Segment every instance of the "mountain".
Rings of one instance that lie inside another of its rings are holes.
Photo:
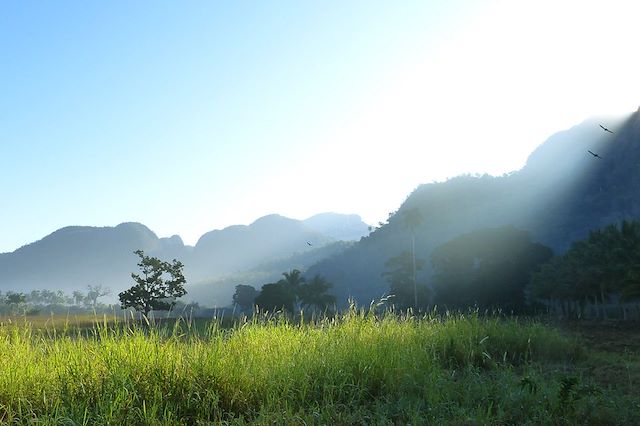
[[[500,177],[482,176],[460,176],[444,182],[420,185],[406,200],[385,224],[346,250],[341,256],[323,260],[307,270],[309,275],[320,273],[334,284],[332,291],[340,302],[345,303],[350,295],[364,305],[388,293],[389,286],[382,276],[386,261],[411,248],[411,232],[404,219],[406,212],[417,208],[423,219],[415,231],[416,257],[425,260],[426,266],[417,279],[428,284],[432,274],[430,256],[434,248],[458,236],[478,229],[510,225],[529,231],[534,241],[547,245],[557,252],[564,252],[573,241],[586,237],[589,231],[623,219],[640,218],[640,109],[627,118],[603,117],[590,119],[569,129],[553,135],[532,153],[521,170]],[[614,130],[614,134],[605,133],[599,126],[600,122]],[[588,151],[598,154],[601,158],[594,157]]]
[[[40,240],[22,247],[13,252],[0,255],[0,289],[25,290],[40,288],[68,290],[82,288],[90,284],[105,284],[120,288],[119,282],[125,283],[128,275],[125,271],[132,272],[137,262],[137,256],[132,252],[138,248],[150,253],[156,251],[162,246],[156,235],[144,225],[137,223],[123,223],[115,227],[70,226],[58,230]]]
[[[229,274],[219,278],[201,281],[192,285],[185,300],[198,302],[205,299],[210,306],[225,306],[229,304],[235,291],[235,286],[240,284],[252,286],[257,289],[261,288],[263,284],[276,282],[282,278],[282,273],[295,269],[305,271],[311,266],[326,258],[338,256],[355,243],[348,241],[336,241],[320,247],[315,247],[302,252],[297,252],[289,256],[273,259],[246,270]]]
[[[195,280],[219,276],[244,270],[275,257],[287,256],[297,252],[309,250],[314,246],[321,246],[335,240],[308,227],[301,221],[273,214],[260,218],[248,226],[238,225],[206,233],[198,240],[191,258],[192,265],[190,272]]]
[[[142,249],[147,254],[166,260],[177,259],[185,263],[185,275],[189,284],[217,279],[232,274],[239,274],[254,269],[262,264],[279,259],[284,270],[297,265],[296,257],[310,251],[316,255],[306,256],[305,267],[321,258],[321,253],[328,255],[334,251],[322,251],[323,247],[338,240],[332,232],[322,233],[322,226],[308,225],[304,222],[277,215],[268,215],[247,226],[238,225],[205,233],[194,247],[186,246],[177,234],[169,238],[160,238],[146,226],[138,223],[124,223],[114,227],[70,226],[56,231],[40,240],[22,247],[11,253],[0,253],[0,291],[12,290],[27,291],[34,289],[72,290],[83,289],[90,284],[102,284],[112,288],[114,295],[132,285],[130,274],[137,271],[138,258],[132,251]],[[355,231],[348,230],[366,228],[366,224],[353,220],[359,216],[326,214],[325,229],[345,230],[346,234],[355,235]],[[200,299],[201,304],[206,305],[208,301]]]
[[[185,272],[198,302],[206,306],[211,296],[219,306],[228,303],[233,287],[238,284],[264,283],[278,278],[280,273],[293,267],[309,267],[305,275],[323,274],[333,285],[332,291],[343,304],[350,295],[365,304],[388,293],[388,284],[382,277],[387,260],[410,249],[412,231],[405,223],[406,213],[414,209],[419,211],[424,220],[415,230],[416,256],[427,264],[417,279],[427,283],[431,278],[430,254],[436,247],[458,236],[478,229],[511,225],[529,231],[533,240],[562,253],[574,241],[586,237],[589,231],[623,219],[640,218],[640,110],[627,117],[597,117],[552,135],[532,153],[521,170],[502,176],[460,176],[444,182],[420,185],[406,200],[384,225],[368,235],[367,226],[355,215],[320,214],[301,221],[274,215],[265,216],[248,225],[238,225],[204,234],[194,247],[185,246],[179,237],[159,238],[144,225],[129,223],[112,228],[67,227],[11,253],[0,254],[0,290],[37,288],[72,289],[100,283],[119,291],[131,285],[130,273],[136,270],[137,260],[132,251],[140,248],[151,254],[165,259],[178,258],[185,264]],[[352,240],[352,244],[319,251],[339,239]],[[599,124],[612,129],[614,134],[603,132]]]
[[[307,227],[337,240],[352,241],[356,241],[369,234],[368,225],[363,222],[360,216],[354,214],[348,215],[333,213],[322,213],[313,216],[303,221]]]

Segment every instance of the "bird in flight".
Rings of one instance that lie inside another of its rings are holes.
[[[312,244],[311,243],[307,241],[307,245],[312,246]]]
[[[604,131],[609,133],[613,133],[611,134],[615,133],[609,129],[605,127],[600,124],[599,125],[603,130]]]
[[[589,150],[588,151],[589,153],[596,158],[602,159],[602,157],[595,153]]]

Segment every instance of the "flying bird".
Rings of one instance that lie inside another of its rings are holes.
[[[598,125],[606,132],[611,133],[613,134],[614,132],[609,129],[605,127],[600,124]]]
[[[307,241],[307,245],[312,246],[312,244],[311,243]]]
[[[595,153],[589,150],[588,151],[589,153],[596,158],[602,159],[602,157]]]

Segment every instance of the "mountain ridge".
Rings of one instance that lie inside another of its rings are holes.
[[[7,273],[0,277],[0,290],[5,286],[17,266],[8,267],[12,254],[29,252],[31,245],[57,237],[73,240],[87,232],[98,232],[103,242],[113,238],[113,233],[129,231],[129,242],[88,262],[82,256],[96,247],[89,244],[74,252],[76,266],[86,266],[84,274],[76,271],[65,276],[67,280],[76,280],[106,266],[131,272],[136,260],[131,252],[138,247],[157,257],[179,257],[187,267],[188,282],[223,282],[225,277],[242,276],[242,271],[252,271],[272,280],[274,271],[254,270],[257,266],[278,258],[287,258],[331,243],[346,235],[345,230],[354,229],[353,244],[339,248],[307,269],[309,275],[321,274],[334,284],[332,291],[343,304],[349,296],[365,304],[388,293],[389,286],[382,277],[386,260],[409,249],[411,231],[403,222],[403,213],[417,207],[425,220],[415,231],[416,255],[427,263],[418,279],[428,282],[432,272],[428,256],[436,247],[458,236],[478,229],[510,225],[528,231],[534,241],[547,245],[559,253],[567,249],[571,242],[585,237],[589,231],[622,219],[640,218],[640,113],[640,109],[629,116],[614,118],[592,117],[570,128],[554,133],[530,154],[524,167],[517,171],[497,177],[486,175],[461,175],[442,182],[419,185],[384,225],[369,233],[359,216],[322,213],[303,220],[290,219],[276,214],[264,216],[248,225],[235,225],[203,234],[195,246],[186,246],[179,236],[160,238],[143,224],[126,222],[115,227],[66,227],[11,253],[0,254],[0,269]],[[41,255],[35,262],[23,262],[25,276],[33,278],[32,264],[53,268],[51,259]],[[616,133],[605,133],[597,126],[603,122]],[[334,217],[342,218],[341,222],[331,223]],[[227,288],[217,293],[229,295]],[[595,158],[589,151],[600,154]],[[237,257],[229,255],[234,249]]]
[[[285,258],[312,248],[306,243],[312,239],[319,247],[337,240],[332,237],[315,231],[301,221],[277,215],[270,215],[258,219],[249,225],[236,225],[205,234],[220,235],[231,234],[230,238],[219,241],[203,239],[195,246],[185,245],[180,236],[158,237],[149,227],[137,222],[124,222],[114,226],[67,226],[54,231],[40,239],[25,245],[11,252],[0,254],[0,290],[26,290],[47,288],[69,290],[83,288],[90,284],[102,284],[113,288],[114,292],[120,291],[130,286],[130,273],[135,271],[138,260],[132,251],[141,249],[150,255],[166,260],[177,258],[185,264],[185,274],[189,282],[197,282],[247,270],[273,258]],[[235,234],[241,229],[241,239]],[[336,220],[341,220],[342,216],[335,216]]]
[[[386,261],[410,249],[411,231],[403,222],[404,213],[417,207],[424,219],[415,232],[416,256],[425,261],[425,269],[419,273],[418,280],[429,284],[433,272],[429,254],[438,246],[458,236],[478,229],[510,225],[530,232],[533,240],[546,245],[559,253],[567,249],[572,242],[586,237],[589,231],[622,219],[640,218],[640,195],[637,190],[640,186],[640,109],[627,117],[610,118],[592,117],[568,129],[555,133],[533,151],[522,169],[502,176],[460,176],[441,182],[421,185],[412,192],[385,224],[346,250],[341,256],[323,260],[309,269],[308,274],[322,274],[333,284],[332,293],[344,304],[350,296],[364,304],[388,294],[389,286],[382,276]],[[598,123],[604,123],[616,133],[612,135],[604,132],[599,128]],[[601,154],[602,159],[594,158],[589,151]]]

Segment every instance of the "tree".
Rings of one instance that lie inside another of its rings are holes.
[[[87,287],[88,291],[84,299],[87,304],[94,308],[96,307],[99,298],[111,294],[111,290],[107,287],[104,287],[100,284],[96,285],[88,285]],[[74,296],[75,298],[75,291]]]
[[[412,208],[403,212],[403,224],[411,231],[411,245],[412,267],[412,278],[414,294],[414,307],[418,307],[418,294],[416,276],[417,270],[416,266],[415,247],[415,230],[423,223],[423,218],[418,208]]]
[[[80,305],[84,303],[86,297],[82,291],[76,290],[72,292],[73,303],[76,305]]]
[[[233,300],[234,304],[238,305],[242,310],[247,310],[253,307],[255,300],[258,295],[258,291],[252,286],[248,285],[237,285],[235,288],[235,292],[233,296]]]
[[[283,272],[284,279],[279,280],[286,286],[292,290],[296,294],[297,294],[299,287],[306,281],[300,270],[294,269],[289,272]]]
[[[5,296],[5,303],[11,307],[14,312],[19,307],[25,304],[26,300],[26,295],[22,293],[16,292],[8,291]]]
[[[526,291],[531,275],[542,264],[551,258],[553,254],[549,248],[540,244],[531,242],[529,234],[524,231],[508,226],[507,227],[483,229],[462,235],[436,248],[432,254],[432,263],[436,272],[434,277],[437,303],[451,307],[461,308],[476,306],[484,309],[498,308],[508,311],[521,312],[526,309]]]
[[[278,282],[263,285],[259,295],[255,299],[255,304],[261,309],[267,311],[274,312],[279,310],[288,312],[293,315],[296,299],[296,295],[283,279]]]
[[[323,310],[335,303],[335,297],[331,295],[326,294],[327,289],[332,286],[325,279],[318,275],[308,283],[299,269],[295,269],[283,273],[283,278],[276,283],[265,284],[255,299],[255,304],[260,308],[267,311],[274,311],[281,310],[293,314],[296,310],[298,302],[303,306],[312,307]],[[236,286],[236,294],[238,294],[238,290],[240,286]],[[236,299],[236,295],[234,295],[234,302]]]
[[[27,297],[28,302],[32,303],[33,304],[38,304],[42,302],[42,295],[40,290],[32,290]]]
[[[302,307],[309,307],[322,312],[335,304],[336,300],[335,296],[326,293],[328,289],[332,286],[325,278],[317,274],[311,281],[301,284],[299,288],[299,296]]]
[[[300,270],[296,269],[293,269],[288,272],[282,272],[283,278],[278,281],[279,284],[282,285],[288,295],[284,298],[288,301],[292,297],[292,309],[287,309],[292,313],[299,310],[299,296],[300,288],[306,281]]]
[[[51,305],[55,305],[64,304],[65,300],[64,293],[60,291],[46,290],[42,290],[40,294],[41,299],[44,304]]]
[[[597,308],[601,306],[601,317],[607,318],[606,304],[614,293],[620,294],[619,300],[623,302],[640,298],[640,221],[623,221],[619,224],[612,224],[600,229],[591,231],[585,240],[574,242],[566,253],[553,259],[551,263],[544,266],[531,279],[532,288],[535,295],[544,299],[558,299],[569,302],[578,302],[582,305],[592,301]],[[626,310],[621,306],[624,316]]]
[[[624,301],[636,300],[640,299],[640,265],[636,264],[631,267],[626,278],[625,283],[622,289],[621,294],[621,299]]]
[[[138,264],[143,275],[132,273],[131,275],[136,284],[128,290],[118,294],[122,309],[131,308],[144,313],[146,317],[151,310],[167,310],[173,307],[176,299],[188,293],[184,287],[186,280],[182,272],[184,265],[175,259],[170,263],[154,257],[146,256],[142,250],[137,250],[133,252],[141,258]]]
[[[424,260],[415,260],[413,255],[408,251],[404,251],[398,256],[390,258],[385,264],[387,271],[383,272],[381,276],[385,277],[390,284],[390,294],[394,296],[393,303],[402,309],[406,309],[413,306],[415,308],[427,306],[429,293],[427,286],[423,284],[418,284],[414,277],[417,271],[421,270],[424,265]]]

